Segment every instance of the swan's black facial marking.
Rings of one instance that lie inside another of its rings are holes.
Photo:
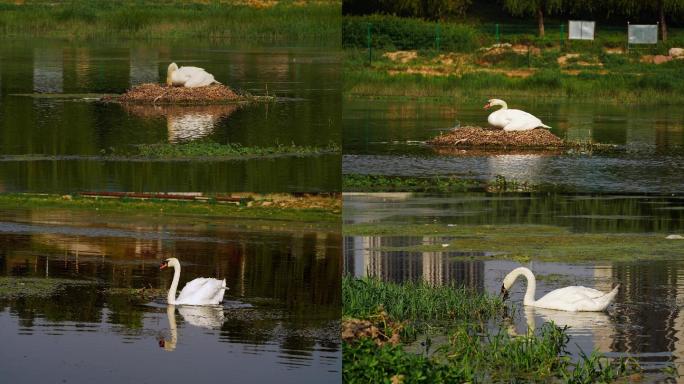
[[[500,295],[502,296],[502,300],[505,301],[508,299],[509,295],[509,293],[507,289],[506,289],[503,284],[501,288]]]

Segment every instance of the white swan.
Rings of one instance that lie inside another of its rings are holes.
[[[552,128],[542,123],[540,119],[524,111],[515,109],[508,109],[507,103],[505,101],[498,99],[490,99],[483,109],[488,109],[494,106],[499,105],[503,107],[492,113],[488,117],[488,123],[496,127],[502,128],[506,131],[523,131],[532,130],[539,127],[546,128]]]
[[[524,267],[519,267],[510,272],[504,279],[501,291],[504,300],[507,299],[509,289],[521,274],[527,278],[527,287],[523,302],[525,306],[566,311],[603,311],[613,300],[618,292],[619,284],[609,293],[605,293],[594,289],[581,286],[571,286],[555,290],[550,292],[538,300],[534,299],[536,288],[536,280],[532,271]]]
[[[167,303],[179,305],[218,305],[223,299],[226,288],[226,279],[221,280],[210,278],[197,278],[187,283],[176,299],[176,292],[179,281],[180,273],[180,263],[178,259],[174,258],[169,258],[160,264],[160,270],[170,267],[174,267],[174,275],[172,283],[167,296]]]
[[[176,63],[172,63],[168,66],[166,83],[170,86],[181,86],[189,88],[207,86],[213,84],[221,84],[217,81],[216,81],[213,75],[207,72],[203,68],[193,67],[178,67]]]

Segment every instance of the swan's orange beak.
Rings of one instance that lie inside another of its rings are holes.
[[[488,102],[488,103],[484,105],[483,109],[487,110],[488,109],[491,107],[491,103]]]
[[[168,263],[166,262],[162,262],[159,267],[160,270],[162,270],[168,267]]]

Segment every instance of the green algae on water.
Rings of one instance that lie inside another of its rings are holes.
[[[47,298],[60,293],[66,288],[70,286],[83,286],[97,284],[94,281],[58,278],[6,277],[0,277],[0,299],[35,298]]]

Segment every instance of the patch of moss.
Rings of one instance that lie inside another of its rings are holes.
[[[433,244],[405,246],[384,246],[372,248],[377,251],[446,252],[451,251],[481,253],[490,253],[491,257],[528,261],[533,260],[548,261],[586,262],[646,259],[655,259],[681,256],[681,244],[665,239],[665,235],[657,233],[575,233],[561,227],[522,225],[472,226],[450,226],[435,224],[418,225],[378,224],[364,223],[344,227],[344,235],[371,236],[430,236],[441,237],[448,236],[452,238],[445,247],[442,240]]]

